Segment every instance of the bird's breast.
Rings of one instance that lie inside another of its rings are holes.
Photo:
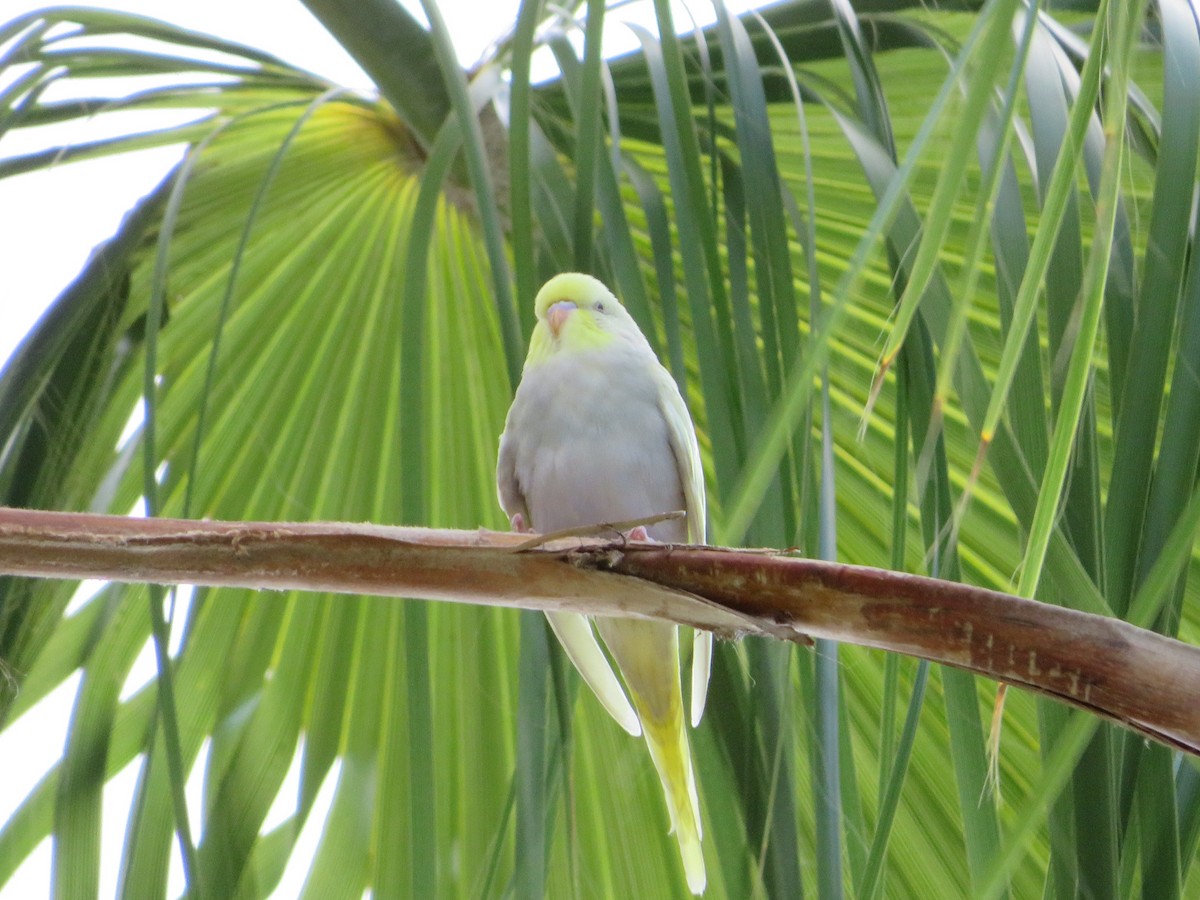
[[[516,473],[529,508],[533,527],[542,532],[635,519],[684,508],[685,502],[667,425],[660,408],[654,381],[645,375],[645,359],[583,354],[580,359],[547,359],[535,377],[522,379],[507,428],[523,436],[516,457]],[[687,525],[673,520],[650,528],[651,535],[662,541],[683,541]]]

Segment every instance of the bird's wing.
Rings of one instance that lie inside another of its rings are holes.
[[[692,419],[685,403],[673,379],[660,364],[655,370],[661,411],[667,423],[670,442],[683,490],[686,505],[688,538],[691,543],[704,544],[706,537],[706,509],[704,476],[699,447]],[[700,723],[705,706],[711,665],[712,645],[712,632],[696,629],[693,640],[690,717],[693,728]]]
[[[634,737],[642,735],[642,729],[639,719],[607,659],[599,646],[589,617],[573,613],[547,611],[546,616],[560,643],[576,668],[605,708],[621,727]]]
[[[527,505],[523,490],[519,482],[516,469],[517,445],[511,428],[506,427],[500,439],[497,468],[497,488],[500,505],[511,521],[514,515],[519,514],[527,527],[531,524]]]
[[[699,447],[691,417],[686,405],[672,377],[662,365],[657,365],[655,375],[657,384],[660,410],[667,424],[671,448],[674,456],[686,503],[688,541],[692,543],[704,544],[706,534],[706,511],[704,477]]]
[[[693,727],[697,727],[703,717],[711,668],[713,638],[712,631],[694,630],[693,649],[690,720]]]

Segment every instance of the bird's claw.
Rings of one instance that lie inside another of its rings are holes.
[[[649,535],[646,526],[642,525],[637,525],[627,533],[627,539],[631,541],[649,542],[653,540]]]

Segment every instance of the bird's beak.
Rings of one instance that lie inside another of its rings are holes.
[[[557,337],[561,329],[571,313],[575,311],[577,307],[575,303],[571,301],[560,301],[551,305],[547,311],[547,321],[554,336]]]

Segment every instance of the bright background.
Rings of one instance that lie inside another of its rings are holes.
[[[182,145],[129,153],[114,158],[66,164],[51,171],[0,180],[0,361],[7,359],[47,306],[78,274],[95,246],[116,232],[125,213],[144,195],[150,192],[182,157]],[[92,4],[150,16],[260,48],[345,86],[370,92],[370,82],[357,65],[297,0],[179,2],[175,0],[128,0]],[[78,674],[0,736],[0,823],[5,822],[24,796],[61,755],[70,711],[79,682]],[[0,139],[0,159],[44,148],[192,118],[193,112],[179,114],[113,113],[84,130],[75,125],[30,129]],[[120,846],[140,763],[136,761],[106,786],[101,897],[116,897]],[[469,66],[515,18],[516,0],[471,3],[471,15],[447,16],[456,29],[455,38],[462,63]],[[1,900],[26,900],[50,895],[51,841],[47,838],[0,891]],[[130,675],[122,697],[132,694],[155,673],[154,657],[148,645]],[[299,768],[293,767],[269,825],[278,824],[294,807]],[[324,810],[314,809],[312,824],[296,847],[296,858],[302,861],[315,850]],[[7,21],[46,3],[7,0],[0,9],[0,20]],[[198,811],[203,765],[197,765],[189,782],[189,810]],[[275,896],[285,898],[299,893],[303,871],[284,879]],[[176,850],[171,882],[171,894],[179,895],[184,883]],[[85,583],[72,606],[85,602],[101,585]],[[118,96],[123,88],[115,78],[104,85],[104,91]],[[336,769],[326,785],[331,788],[336,780]],[[443,4],[465,6],[464,0]]]

